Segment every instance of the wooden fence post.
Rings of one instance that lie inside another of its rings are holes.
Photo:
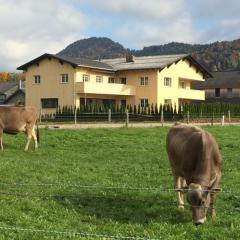
[[[214,112],[212,112],[211,125],[212,127],[214,124]]]
[[[187,124],[189,124],[190,120],[190,114],[188,109],[187,114]]]
[[[228,118],[229,124],[231,121],[231,113],[229,109],[228,111]]]
[[[129,111],[130,110],[126,109],[126,127],[130,126],[129,125]]]
[[[74,115],[74,121],[75,127],[76,129],[77,121],[77,108],[75,106]]]
[[[42,123],[42,108],[40,108],[39,121],[39,123]]]
[[[111,109],[109,109],[108,112],[108,122],[111,123]]]
[[[161,124],[163,128],[164,120],[164,113],[163,108],[162,106],[161,113]]]
[[[224,126],[225,118],[224,114],[223,113],[221,121],[221,125]]]

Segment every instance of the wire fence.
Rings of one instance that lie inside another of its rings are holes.
[[[187,188],[174,188],[144,187],[123,186],[116,186],[96,185],[84,185],[76,183],[21,183],[11,182],[13,183],[0,182],[0,186],[6,186],[11,187],[9,186],[16,187],[42,187],[46,188],[48,187],[52,188],[53,187],[61,189],[69,188],[93,190],[91,189],[98,190],[103,190],[108,191],[115,190],[119,191],[138,192],[155,192],[153,193],[162,192],[166,192],[170,193],[172,192],[181,191],[185,192]],[[240,190],[229,190],[221,189],[221,193],[232,194],[236,196],[238,196],[235,194],[240,194]],[[214,190],[209,189],[207,190],[187,190],[190,191],[196,191],[213,193],[216,191]]]
[[[52,188],[65,189],[80,189],[108,191],[120,191],[135,192],[168,193],[172,193],[178,191],[186,191],[186,188],[167,188],[145,187],[119,186],[91,185],[84,185],[76,183],[38,183],[30,182],[32,183],[18,182],[0,182],[0,186],[5,187],[17,187],[18,191],[19,188],[36,187]],[[78,238],[80,237],[100,239],[118,239],[141,240],[158,240],[162,238],[154,238],[147,236],[124,236],[121,234],[113,235],[93,233],[85,232],[74,232],[68,231],[50,230],[40,229],[24,228],[13,226],[0,226],[0,230],[3,232],[21,232],[41,234],[48,235],[57,235],[66,237],[71,238]],[[81,196],[78,191],[78,195],[64,194],[61,193],[55,194],[35,193],[23,191],[22,190],[20,192],[14,191],[0,191],[0,195],[28,198],[55,199],[65,199],[63,198],[79,199]],[[208,206],[210,207],[201,206],[201,208],[210,209],[214,209],[221,210],[222,213],[236,212],[240,212],[240,206],[236,205],[236,206],[228,204],[228,207],[220,207]],[[165,199],[159,199],[158,202],[160,206],[165,208],[175,206],[178,204],[175,202],[171,202]],[[229,196],[234,196],[234,200],[240,199],[239,191],[234,191],[227,189],[220,192]],[[95,195],[98,193],[94,191],[94,196],[91,196],[91,198],[106,198],[105,193],[101,192],[102,195]],[[188,204],[182,204],[182,206],[192,209],[194,208],[198,208],[200,207]],[[193,191],[197,191],[213,193],[216,191],[212,190],[190,190]]]
[[[93,112],[77,114],[63,114],[59,115],[53,114],[48,114],[41,110],[40,122],[66,123],[64,122],[72,123],[95,122],[106,122],[110,123],[115,122],[124,122],[127,127],[130,122],[160,122],[163,126],[164,122],[172,122],[181,121],[187,123],[208,123],[212,125],[219,123],[222,125],[229,123],[233,123],[240,122],[240,112],[232,116],[230,112],[227,114],[222,113],[208,114],[203,114],[199,115],[198,113],[190,112],[188,111],[180,115],[178,114],[170,113],[166,112],[162,112],[158,114],[142,114],[132,113],[127,110],[123,113],[115,113],[110,110],[107,112],[95,113]]]
[[[160,238],[151,238],[147,236],[146,237],[128,236],[124,236],[120,234],[118,235],[97,234],[94,233],[82,232],[60,231],[56,230],[49,230],[39,229],[25,228],[10,226],[0,226],[0,228],[2,231],[21,232],[36,233],[40,234],[57,235],[61,235],[65,237],[72,238],[84,237],[88,238],[107,239],[113,239],[140,240],[160,240]]]

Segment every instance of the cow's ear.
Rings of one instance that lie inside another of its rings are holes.
[[[214,193],[218,193],[222,191],[222,189],[220,188],[213,188],[210,190]]]

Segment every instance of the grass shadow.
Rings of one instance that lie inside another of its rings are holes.
[[[65,197],[61,198],[56,198],[56,200],[66,208],[70,206],[77,212],[82,215],[94,216],[98,219],[105,220],[111,220],[123,223],[131,223],[146,224],[152,222],[163,222],[173,224],[186,223],[191,221],[190,212],[186,209],[185,211],[177,209],[176,204],[174,204],[172,197],[168,196],[154,194],[142,195],[126,194],[121,193],[114,195],[107,195],[97,196],[91,193],[83,193],[80,195],[76,195],[76,197],[72,198]]]

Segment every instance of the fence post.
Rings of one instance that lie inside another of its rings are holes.
[[[77,121],[77,108],[75,106],[74,115],[74,119],[75,127],[76,129]]]
[[[190,120],[190,114],[188,109],[187,114],[187,124],[189,124]]]
[[[111,123],[111,109],[109,109],[108,112],[108,122]]]
[[[231,113],[229,109],[228,111],[228,118],[229,124],[231,121]]]
[[[211,125],[212,127],[214,123],[214,112],[212,112]]]
[[[225,117],[223,112],[221,123],[222,127],[223,125],[224,127]]]
[[[40,108],[39,121],[40,124],[42,121],[42,108]]]
[[[164,113],[163,108],[162,106],[161,113],[161,124],[163,128],[164,120]]]
[[[130,110],[126,109],[126,127],[128,127],[129,123],[129,111]]]

